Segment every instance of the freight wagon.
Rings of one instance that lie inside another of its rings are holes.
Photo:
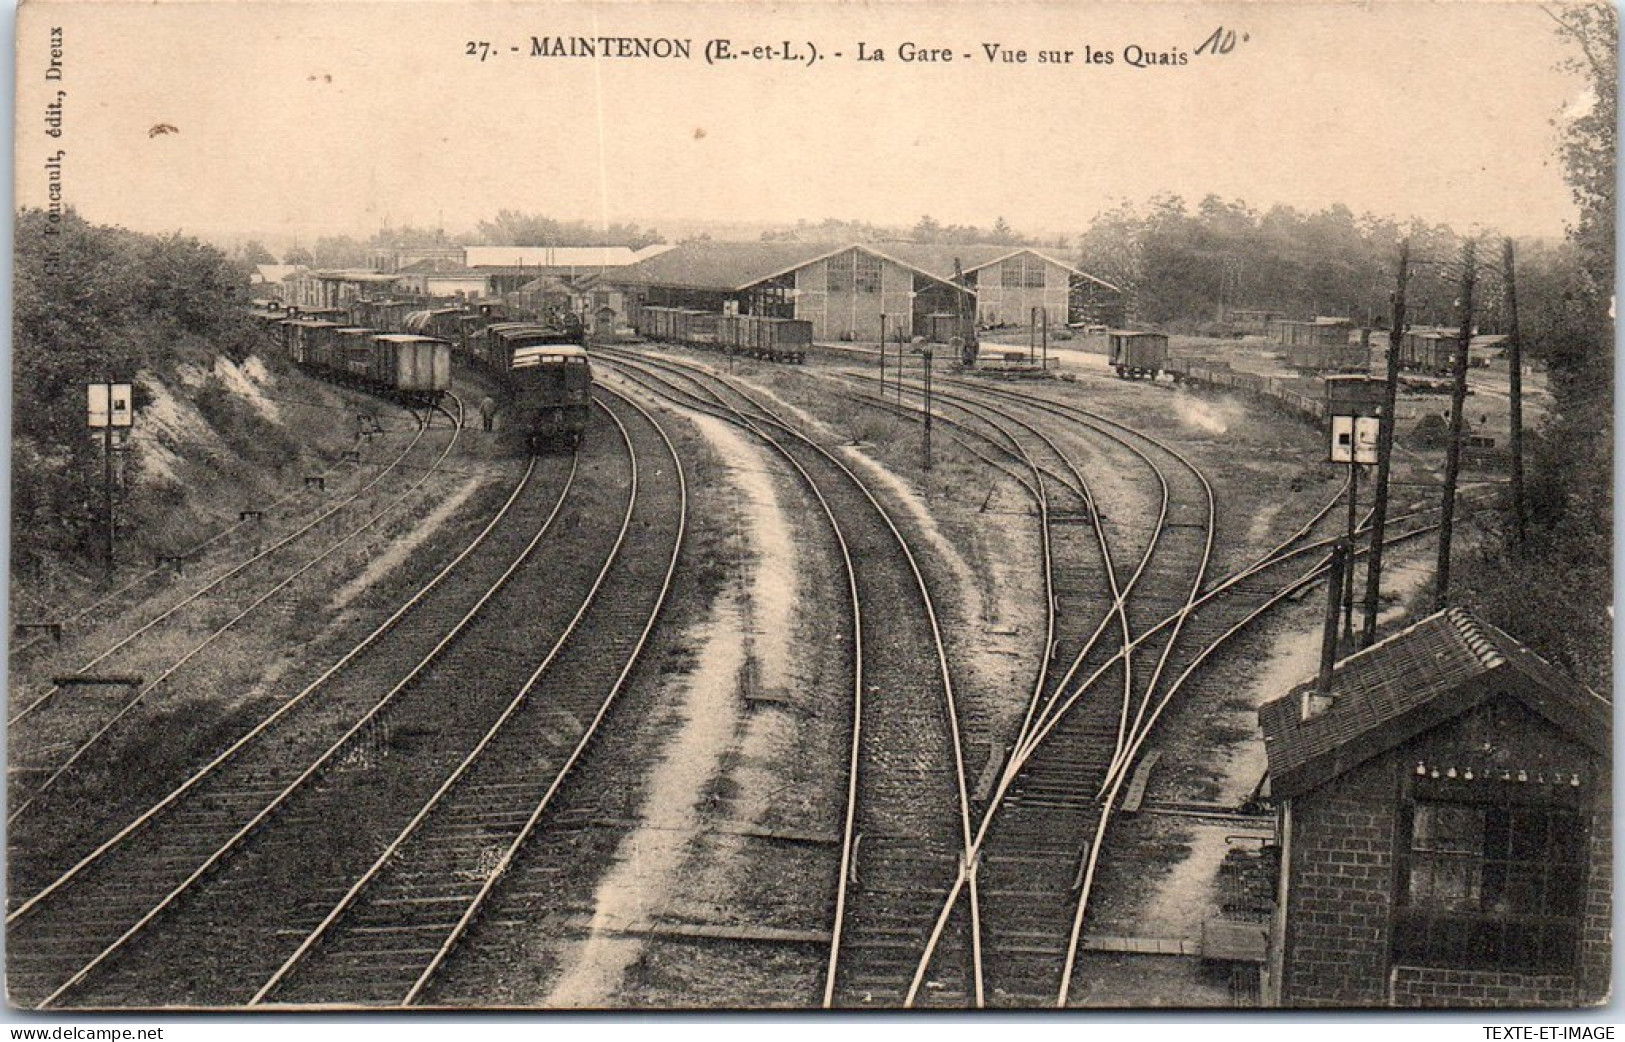
[[[1461,342],[1459,333],[1433,330],[1413,330],[1405,333],[1401,342],[1400,367],[1436,374],[1447,374],[1452,371]]]
[[[1369,348],[1359,343],[1349,343],[1346,338],[1342,342],[1322,344],[1310,343],[1288,346],[1288,363],[1292,368],[1307,372],[1349,372],[1370,371],[1370,355]]]
[[[1322,319],[1310,321],[1278,319],[1272,327],[1274,337],[1278,343],[1288,347],[1300,347],[1317,346],[1332,347],[1348,345],[1353,329],[1353,323],[1346,319]]]
[[[367,378],[375,388],[417,403],[432,404],[451,386],[451,345],[443,340],[411,334],[382,334],[374,336]]]
[[[318,370],[323,367],[324,354],[334,333],[344,325],[326,320],[301,318],[290,318],[279,322],[282,346],[286,355],[299,365]]]
[[[565,343],[581,347],[580,331],[567,331],[533,323],[510,322],[488,325],[475,340],[478,345],[476,353],[492,371],[505,373],[510,370],[516,352],[524,347]]]
[[[1116,371],[1120,378],[1131,379],[1143,378],[1154,379],[1168,366],[1168,336],[1159,333],[1128,331],[1113,331],[1108,334],[1109,346],[1109,363]]]
[[[811,321],[750,315],[720,315],[716,321],[715,344],[726,353],[773,361],[802,362],[812,343],[812,326]]]

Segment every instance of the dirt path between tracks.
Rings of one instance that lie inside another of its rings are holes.
[[[685,914],[695,906],[727,907],[735,893],[728,876],[748,866],[698,857],[700,843],[714,824],[718,790],[727,790],[727,815],[732,825],[759,825],[770,813],[773,772],[762,765],[795,751],[794,729],[785,713],[751,711],[745,701],[755,692],[783,692],[795,687],[807,646],[797,639],[798,589],[805,565],[764,451],[724,423],[696,416],[693,424],[727,465],[734,503],[736,560],[727,564],[734,574],[703,618],[689,627],[682,639],[694,656],[693,670],[665,678],[670,735],[654,756],[643,801],[633,812],[640,825],[623,838],[595,892],[588,936],[563,955],[560,974],[544,1004],[559,1007],[618,1005],[627,972],[638,964],[648,944],[643,927]]]

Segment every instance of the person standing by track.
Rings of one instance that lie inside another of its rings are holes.
[[[489,432],[493,430],[497,405],[495,401],[490,395],[486,395],[478,404],[484,431]]]

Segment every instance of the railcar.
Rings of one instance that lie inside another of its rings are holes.
[[[444,340],[413,334],[379,334],[372,337],[372,347],[366,378],[374,388],[405,400],[421,404],[433,404],[451,386],[451,345]]]
[[[1412,330],[1405,333],[1401,342],[1400,365],[1404,368],[1437,374],[1447,374],[1452,372],[1456,355],[1461,343],[1460,334],[1435,330]]]
[[[634,329],[645,338],[722,351],[730,354],[775,361],[803,362],[812,342],[812,326],[810,321],[757,315],[725,314],[700,310],[642,305],[633,316]]]
[[[514,348],[508,364],[506,424],[512,425],[522,432],[530,452],[540,452],[548,445],[560,443],[579,445],[587,425],[592,383],[590,360],[584,347],[568,333],[554,332],[551,340],[530,342]]]
[[[811,321],[751,315],[722,315],[717,317],[715,329],[715,345],[725,352],[765,360],[801,363],[812,343],[812,326]]]
[[[1370,371],[1370,355],[1369,348],[1357,342],[1349,342],[1345,339],[1342,343],[1307,343],[1288,345],[1288,366],[1304,372],[1345,372]]]
[[[372,357],[374,349],[373,339],[381,331],[368,327],[350,327],[337,330],[334,335],[334,347],[331,360],[322,367],[335,378],[343,382],[368,387],[371,382]]]
[[[512,357],[517,349],[532,345],[565,342],[581,346],[581,337],[577,334],[532,322],[503,322],[485,326],[474,339],[471,353],[487,368],[499,374],[506,374],[511,367]]]
[[[333,334],[345,325],[321,319],[299,318],[286,319],[279,323],[282,344],[285,354],[300,366],[316,371],[324,370]]]
[[[1158,333],[1120,330],[1109,333],[1109,363],[1116,371],[1119,378],[1132,379],[1142,378],[1155,379],[1168,365],[1168,336]]]
[[[381,332],[393,333],[412,332],[406,325],[407,318],[422,306],[412,301],[393,299],[378,300],[359,300],[352,303],[350,311],[352,321],[358,326],[371,328]]]

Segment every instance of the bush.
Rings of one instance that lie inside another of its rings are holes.
[[[1420,419],[1411,431],[1411,440],[1418,448],[1435,449],[1443,447],[1446,443],[1449,435],[1448,425],[1442,416],[1430,413]]]

